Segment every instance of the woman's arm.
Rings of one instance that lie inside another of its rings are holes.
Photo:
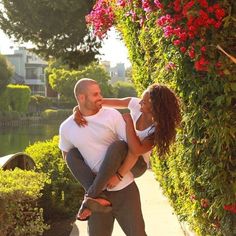
[[[123,116],[126,123],[126,129],[127,141],[129,148],[128,154],[123,163],[118,170],[118,174],[119,173],[123,176],[130,170],[132,169],[138,159],[139,156],[149,151],[153,148],[154,143],[153,140],[148,137],[146,138],[142,141],[140,141],[139,137],[137,137],[134,127],[133,121],[130,115],[131,114],[124,114]]]
[[[129,103],[131,99],[131,97],[128,97],[124,98],[103,98],[102,101],[103,105],[105,106],[117,108],[127,108]]]
[[[154,144],[154,140],[149,137],[147,137],[143,140],[141,142],[139,138],[136,134],[134,127],[133,121],[130,115],[130,114],[127,113],[122,115],[126,123],[126,129],[127,141],[129,148],[130,151],[135,155],[141,155],[149,151],[153,148]]]
[[[123,116],[126,123],[126,130],[128,146],[129,146],[129,150],[127,155],[124,161],[121,166],[120,166],[116,175],[112,176],[109,180],[107,184],[108,187],[111,188],[115,187],[122,179],[122,177],[130,171],[133,167],[137,161],[139,156],[149,151],[153,148],[154,143],[153,140],[148,137],[146,138],[141,142],[139,138],[138,138],[134,129],[134,127],[132,119],[130,115],[131,114],[124,114]]]
[[[103,98],[102,100],[102,104],[107,107],[122,108],[127,108],[129,103],[131,99],[131,97],[127,97],[123,98]],[[73,113],[77,112],[78,110],[79,112],[79,105],[78,105],[73,108]]]

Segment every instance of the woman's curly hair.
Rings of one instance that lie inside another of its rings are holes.
[[[176,135],[176,129],[180,124],[181,120],[180,105],[179,100],[175,93],[167,87],[163,85],[158,84],[154,84],[147,88],[148,93],[149,92],[155,128],[155,130],[152,136],[154,140],[154,144],[156,145],[158,154],[162,156],[169,152],[170,145],[175,141]]]

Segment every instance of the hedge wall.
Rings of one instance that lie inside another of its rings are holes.
[[[176,91],[182,100],[183,114],[183,123],[178,135],[177,142],[169,156],[160,160],[157,155],[153,159],[153,164],[156,175],[180,219],[188,222],[197,235],[236,235],[236,147],[235,143],[236,133],[235,105],[236,97],[236,72],[235,59],[229,56],[236,55],[235,43],[236,39],[236,2],[232,0],[138,0],[125,0],[113,1],[99,0],[87,19],[99,37],[103,37],[108,29],[113,25],[119,30],[128,49],[133,71],[134,82],[139,92],[154,82],[164,83]],[[226,56],[225,52],[231,53]]]
[[[9,84],[3,92],[1,93],[0,98],[0,111],[10,111],[27,112],[28,110],[28,106],[30,99],[30,92],[31,92],[29,87],[24,85],[17,85]]]

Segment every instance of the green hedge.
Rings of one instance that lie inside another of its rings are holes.
[[[70,115],[72,114],[72,109],[64,110],[59,110],[49,109],[45,109],[47,110],[43,111],[41,115],[43,119],[50,120],[61,120],[65,119]]]
[[[4,91],[0,96],[0,111],[15,111],[25,113],[28,111],[28,106],[30,99],[30,89],[28,86],[22,85],[17,85],[9,84]]]
[[[56,136],[51,140],[43,142],[38,142],[26,148],[25,152],[32,157],[36,164],[36,171],[46,173],[49,177],[50,183],[45,186],[43,190],[43,195],[40,203],[44,210],[44,216],[47,220],[52,218],[59,217],[65,217],[75,215],[78,210],[83,197],[84,192],[81,186],[73,177],[66,165],[64,160],[63,160],[61,152],[58,147],[58,136]]]
[[[46,109],[47,108],[49,108],[52,104],[52,102],[50,98],[44,96],[38,95],[33,95],[35,96],[30,96],[30,100],[28,108],[29,113],[33,113],[40,112]]]
[[[3,236],[13,235],[16,236],[31,236],[42,235],[44,230],[48,229],[48,225],[44,224],[43,215],[43,210],[38,206],[37,202],[41,195],[41,191],[43,188],[45,183],[49,183],[46,174],[40,173],[36,173],[32,171],[25,171],[18,169],[13,170],[15,171],[4,171],[0,168],[0,235]]]
[[[9,111],[10,107],[10,101],[8,93],[8,89],[6,89],[8,88],[4,89],[4,91],[0,93],[0,111],[5,112],[5,111]]]
[[[0,111],[0,121],[3,122],[11,121],[15,120],[19,120],[23,117],[25,116],[23,114],[16,111]]]

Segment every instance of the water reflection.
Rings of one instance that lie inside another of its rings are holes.
[[[26,147],[33,143],[37,141],[43,141],[51,138],[55,135],[58,135],[58,132],[59,126],[61,122],[57,121],[49,124],[34,124],[26,125],[19,127],[0,127],[0,157],[6,155],[13,153],[20,152],[24,151]]]

